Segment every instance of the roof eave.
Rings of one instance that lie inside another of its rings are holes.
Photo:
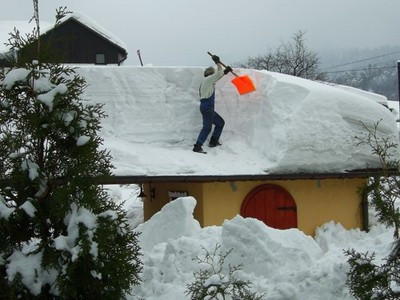
[[[95,30],[91,27],[82,22],[78,19],[74,17],[70,17],[50,28],[45,32],[40,35],[41,37],[49,35],[56,29],[62,25],[67,23],[68,22],[75,22],[79,24],[84,27],[91,32],[115,47],[116,48],[121,52],[127,56],[127,49],[125,48],[121,45],[114,41],[104,34],[102,34]]]
[[[373,169],[375,170],[369,169],[367,170],[358,170],[346,172],[328,173],[300,173],[294,174],[290,173],[274,174],[260,174],[250,175],[246,174],[240,175],[154,175],[150,176],[144,175],[122,176],[112,176],[105,178],[97,178],[96,181],[100,184],[134,184],[162,182],[222,182],[245,181],[264,181],[269,180],[273,181],[280,180],[312,180],[335,179],[365,178],[377,176],[396,175],[400,174],[396,169],[383,174],[383,170]]]
[[[399,170],[366,169],[364,170],[356,170],[347,172],[329,173],[299,173],[295,174],[291,173],[273,174],[256,174],[252,175],[248,174],[238,175],[125,175],[117,175],[103,176],[91,178],[86,178],[92,180],[95,184],[104,185],[111,185],[116,184],[120,185],[135,184],[170,182],[204,183],[209,182],[224,182],[247,181],[267,181],[290,180],[315,180],[338,179],[352,179],[356,178],[365,179],[372,177],[400,176]],[[64,178],[55,178],[49,180],[49,184],[54,185],[62,185],[70,181]],[[0,179],[0,185],[6,185],[11,183],[11,179]]]

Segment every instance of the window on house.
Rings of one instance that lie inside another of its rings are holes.
[[[180,197],[186,197],[188,196],[188,192],[184,191],[168,191],[169,199],[171,201],[176,199]]]
[[[96,62],[94,63],[99,64],[106,64],[105,55],[104,53],[97,53],[96,56]]]

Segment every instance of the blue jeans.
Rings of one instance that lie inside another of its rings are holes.
[[[203,145],[206,140],[212,129],[213,123],[215,126],[211,139],[214,139],[218,141],[221,135],[225,122],[219,114],[214,111],[214,97],[211,97],[207,99],[201,99],[200,110],[202,114],[203,126],[199,134],[196,144]]]

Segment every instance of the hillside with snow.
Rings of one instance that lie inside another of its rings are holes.
[[[103,103],[108,116],[103,122],[102,136],[106,139],[104,146],[111,151],[116,175],[222,175],[315,172],[338,172],[379,166],[379,161],[371,155],[370,148],[359,146],[356,138],[367,134],[362,124],[371,129],[379,121],[378,135],[397,142],[398,136],[394,114],[381,103],[386,101],[382,96],[311,81],[295,77],[265,71],[237,70],[239,74],[249,74],[256,87],[256,91],[240,96],[232,83],[233,75],[229,74],[216,83],[216,111],[225,119],[226,123],[221,139],[223,146],[215,148],[205,148],[207,155],[192,152],[192,147],[202,126],[198,92],[204,68],[196,67],[113,67],[85,66],[78,69],[79,74],[85,77],[89,85],[83,96],[91,101]]]

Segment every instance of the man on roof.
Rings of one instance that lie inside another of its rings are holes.
[[[225,122],[223,118],[215,111],[215,83],[232,70],[231,66],[227,66],[223,71],[223,67],[218,56],[214,55],[211,57],[217,66],[217,71],[212,67],[207,68],[204,72],[204,77],[199,89],[200,99],[200,111],[202,115],[203,125],[193,149],[194,152],[204,152],[202,146],[207,139],[212,129],[212,125],[215,125],[214,130],[210,138],[209,147],[214,147],[222,145],[219,141]]]

